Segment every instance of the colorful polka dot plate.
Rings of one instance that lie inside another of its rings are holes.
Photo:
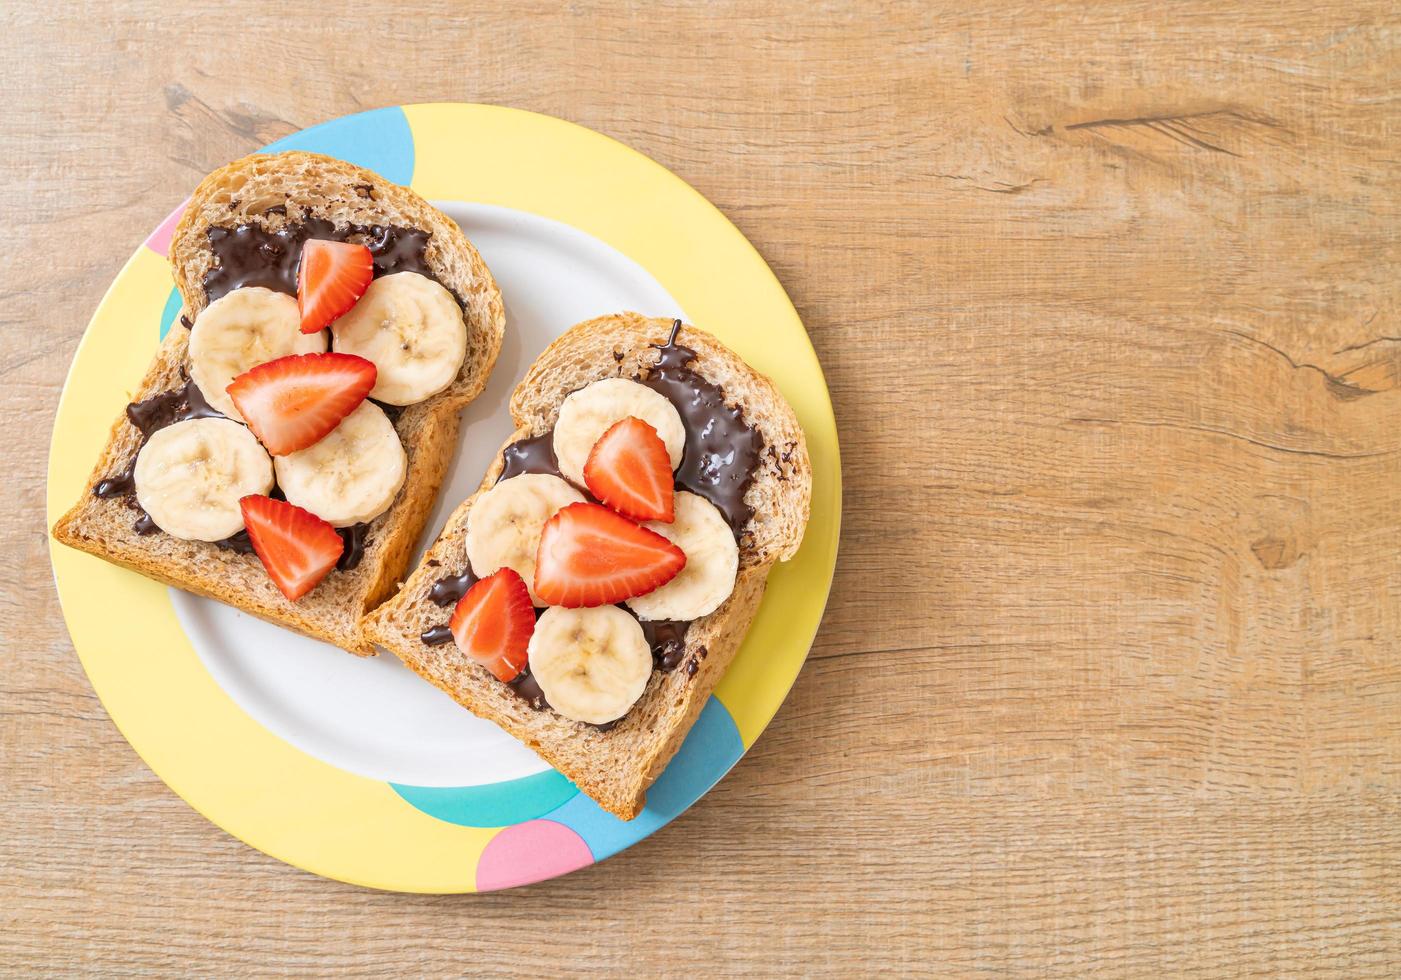
[[[505,399],[527,365],[553,338],[577,320],[620,309],[684,318],[714,333],[777,383],[805,426],[814,472],[812,518],[800,554],[774,571],[764,602],[740,653],[635,821],[619,822],[501,730],[465,712],[387,655],[365,661],[57,545],[51,555],[65,618],[84,669],[114,722],[155,773],[196,809],[241,840],[296,867],[346,882],[411,892],[467,892],[523,885],[569,872],[619,852],[680,815],[734,765],[771,720],[801,668],[823,612],[839,542],[840,474],[835,426],[824,378],[800,320],[781,286],[743,235],[697,192],[652,160],[591,130],[532,113],[482,105],[424,104],[370,111],[309,128],[267,148],[316,150],[368,167],[430,199],[465,228],[503,287],[508,313],[507,339],[487,391],[464,413],[461,446],[428,527],[430,535],[472,489],[510,427]],[[134,253],[104,297],[79,347],[60,403],[51,448],[47,507],[51,523],[78,496],[110,426],[180,308],[166,256],[179,208]]]

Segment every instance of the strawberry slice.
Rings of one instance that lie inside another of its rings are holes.
[[[508,682],[516,678],[527,665],[527,648],[536,623],[535,612],[526,584],[518,573],[509,567],[505,567],[473,584],[457,603],[450,619],[450,629],[458,647],[463,653],[486,668],[501,681]]]
[[[373,277],[373,255],[366,245],[314,239],[305,242],[299,260],[297,297],[301,320],[301,333],[316,333],[350,310],[365,292]]]
[[[586,486],[597,499],[620,514],[638,521],[654,520],[671,524],[674,519],[674,480],[667,448],[653,426],[635,417],[626,417],[611,426],[592,448],[584,468]]]
[[[376,383],[377,371],[373,362],[359,356],[336,352],[285,356],[256,366],[233,380],[225,389],[249,427],[272,455],[280,456],[306,448],[322,439],[363,402]]]
[[[288,502],[261,495],[249,495],[240,499],[240,506],[248,535],[253,547],[273,582],[288,600],[295,601],[315,587],[336,565],[342,554],[344,542],[334,527],[315,515]]]
[[[684,551],[661,535],[594,503],[573,503],[557,511],[543,526],[537,554],[534,587],[537,596],[547,604],[572,608],[613,604],[649,592],[673,579],[687,563]]]

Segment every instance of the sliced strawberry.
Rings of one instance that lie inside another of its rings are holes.
[[[587,488],[598,500],[624,516],[640,521],[653,520],[670,523],[674,520],[674,480],[669,456],[664,442],[651,425],[635,417],[626,417],[611,426],[594,445],[583,469]]]
[[[306,448],[323,438],[364,401],[376,383],[377,371],[373,362],[359,356],[335,352],[285,356],[259,365],[240,375],[225,388],[250,428],[272,455],[280,456]]]
[[[366,245],[312,239],[304,243],[298,269],[298,304],[301,317],[301,333],[316,333],[350,310],[365,292],[373,277],[373,255]]]
[[[527,647],[536,623],[535,611],[526,585],[520,575],[508,566],[473,584],[457,603],[450,619],[450,629],[459,649],[502,681],[509,682],[521,673],[527,662]]]
[[[336,565],[342,554],[344,542],[334,527],[315,515],[288,502],[260,495],[249,495],[240,499],[240,506],[250,542],[273,582],[288,600],[295,601],[315,587]]]
[[[661,535],[594,503],[573,503],[557,511],[543,526],[537,555],[533,589],[546,604],[573,608],[612,604],[649,592],[673,579],[687,563],[684,551]]]

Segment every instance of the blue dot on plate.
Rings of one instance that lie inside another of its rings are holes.
[[[368,111],[331,120],[288,136],[264,147],[265,152],[301,150],[326,154],[374,171],[389,181],[406,185],[412,182],[414,167],[414,150],[412,134],[404,110],[398,106]]]
[[[557,808],[580,791],[558,772],[552,770],[531,776],[485,785],[461,787],[426,787],[390,783],[391,788],[404,800],[421,811],[446,822],[464,826],[489,828],[511,825],[534,819]]]
[[[681,814],[726,774],[743,754],[744,748],[736,725],[722,703],[712,695],[675,757],[647,794],[647,805],[633,821],[623,821],[604,811],[585,795],[579,794],[545,816],[572,829],[586,842],[596,861],[600,861],[643,839]]]
[[[163,341],[167,335],[180,312],[183,304],[178,288],[172,288],[161,314],[159,329],[159,339]]]

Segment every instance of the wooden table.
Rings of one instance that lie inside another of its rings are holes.
[[[1,16],[0,203],[9,245],[0,264],[0,440],[9,477],[0,484],[0,631],[9,663],[0,675],[0,970],[246,973],[496,971],[713,974],[937,972],[1393,974],[1401,970],[1401,23],[1390,3],[1120,4],[629,4],[608,12],[555,4],[352,5],[328,23],[271,0],[243,6],[127,2],[9,6]],[[843,552],[824,627],[789,701],[749,756],[690,813],[626,854],[557,882],[482,898],[379,894],[318,879],[256,853],[197,816],[146,769],[107,719],[72,653],[49,574],[42,501],[49,426],[69,360],[95,304],[132,249],[210,168],[295,129],[365,107],[429,100],[493,101],[557,115],[606,132],[656,158],[710,197],[759,248],[793,296],[828,373],[846,460]]]

